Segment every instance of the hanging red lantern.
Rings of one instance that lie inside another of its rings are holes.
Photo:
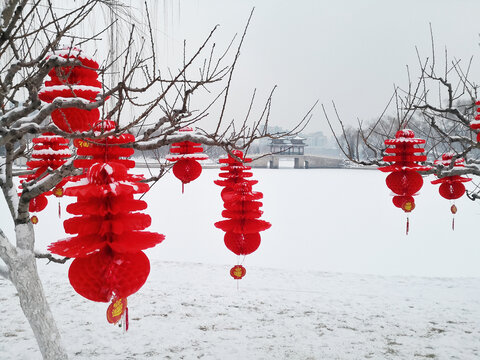
[[[170,154],[166,158],[168,161],[175,162],[172,170],[174,174],[182,183],[182,194],[184,191],[184,185],[196,179],[201,175],[202,169],[201,164],[196,160],[204,160],[209,159],[207,155],[203,153],[203,149],[200,143],[197,143],[189,141],[183,141],[181,142],[173,143],[170,148]],[[186,127],[179,130],[180,133],[184,133],[193,132],[193,128]]]
[[[450,200],[454,200],[459,198],[464,195],[466,190],[463,184],[465,182],[471,181],[471,178],[462,177],[458,175],[453,175],[440,178],[436,180],[431,181],[432,184],[440,184],[439,190],[439,194],[444,198]],[[451,153],[447,153],[442,155],[442,160],[436,160],[434,163],[438,165],[442,165],[445,167],[449,167],[455,154]],[[464,167],[464,158],[457,158],[451,169],[456,169]],[[454,230],[454,219],[453,215],[457,212],[457,207],[453,203],[451,207],[452,217],[452,230]]]
[[[425,140],[416,138],[413,131],[409,129],[404,129],[397,132],[394,139],[386,139],[384,144],[391,147],[385,150],[386,155],[382,159],[393,164],[379,168],[380,171],[387,172],[391,172],[386,179],[387,186],[395,195],[392,200],[394,205],[408,214],[415,208],[415,204],[413,196],[420,190],[423,185],[423,177],[417,172],[430,170],[431,167],[418,164],[426,160],[426,156],[422,155],[424,149],[415,145],[425,144]],[[409,219],[407,215],[407,221],[406,232],[408,235],[409,227]]]
[[[245,276],[246,272],[246,268],[241,265],[236,265],[230,269],[230,274],[234,279],[238,280],[242,279]]]
[[[69,141],[63,137],[50,133],[45,133],[32,140],[34,144],[30,160],[26,164],[28,169],[35,172],[21,177],[25,179],[22,183],[45,177],[50,171],[55,170],[65,163],[67,159],[71,156],[71,152],[68,146]],[[57,184],[54,190],[42,194],[32,199],[29,204],[29,212],[40,212],[47,206],[48,202],[47,196],[58,192],[65,184],[67,180],[63,180]],[[39,221],[37,216],[35,221],[31,222],[35,224]]]
[[[75,160],[79,167],[90,168],[79,185],[68,187],[65,191],[65,195],[77,197],[77,201],[67,206],[67,212],[77,216],[64,221],[65,232],[76,236],[53,243],[49,247],[50,252],[63,256],[75,258],[70,267],[69,274],[70,283],[77,293],[92,301],[106,302],[110,301],[115,302],[120,298],[125,298],[139,290],[146,280],[150,270],[149,260],[142,250],[152,247],[163,241],[164,236],[156,233],[144,231],[151,223],[151,217],[138,211],[148,207],[144,201],[135,199],[133,195],[146,192],[149,188],[148,184],[140,182],[141,176],[129,174],[127,166],[132,168],[132,161],[121,157],[131,152],[131,148],[122,148],[118,145],[134,140],[129,136],[121,135],[117,137],[113,135],[101,140],[90,140],[91,146],[80,148],[86,151],[82,154],[91,158]],[[104,124],[97,124],[97,128],[115,129],[114,123],[106,120]]]
[[[221,159],[220,163],[227,164],[221,168],[220,176],[224,180],[215,180],[216,184],[224,187],[221,194],[224,204],[225,209],[222,213],[222,216],[227,219],[215,223],[215,226],[225,232],[224,241],[227,248],[237,255],[247,255],[253,253],[259,246],[261,242],[260,232],[272,227],[270,223],[259,219],[263,212],[259,210],[262,205],[259,201],[264,195],[260,192],[256,192],[252,190],[252,186],[258,182],[255,180],[247,180],[246,178],[251,177],[253,173],[246,171],[252,168],[243,164],[242,159],[245,163],[252,160],[244,157],[242,151],[232,151],[234,157],[229,155],[227,159]],[[245,269],[242,265],[237,265],[232,268],[230,273],[234,279],[241,279],[245,274]]]
[[[46,57],[56,56],[73,61],[79,61],[81,65],[75,66],[61,67],[53,68],[49,73],[51,80],[45,82],[45,86],[38,92],[39,99],[48,103],[52,103],[57,97],[68,98],[80,98],[93,103],[102,90],[101,84],[97,79],[98,75],[96,71],[99,67],[98,63],[93,59],[87,56],[80,50],[76,48],[71,48],[56,51]],[[55,109],[51,114],[52,120],[60,129],[66,132],[87,131],[91,130],[93,123],[99,119],[100,114],[98,109],[87,110],[76,108]]]

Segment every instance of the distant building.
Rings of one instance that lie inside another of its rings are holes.
[[[270,146],[270,152],[275,154],[296,155],[304,155],[304,149],[306,145],[305,142],[306,139],[301,137],[297,135],[295,137],[275,139],[271,139]]]

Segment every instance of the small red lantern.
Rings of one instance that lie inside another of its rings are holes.
[[[230,269],[230,274],[235,280],[239,280],[243,278],[244,277],[246,273],[246,268],[241,265],[236,265]]]
[[[424,144],[426,140],[414,138],[414,132],[409,129],[404,129],[397,132],[394,139],[389,139],[385,140],[385,145],[393,146],[385,150],[386,154],[382,160],[393,164],[379,168],[380,171],[392,173],[386,177],[386,183],[395,195],[392,200],[394,205],[408,214],[415,208],[415,204],[413,196],[420,190],[423,185],[423,178],[417,171],[428,171],[431,167],[418,164],[426,160],[426,156],[420,154],[424,152],[424,149],[414,145]],[[409,219],[407,215],[406,233],[408,234],[409,228]]]
[[[440,195],[446,199],[450,200],[454,200],[460,198],[466,192],[465,187],[462,183],[470,181],[472,180],[470,178],[462,177],[458,175],[451,175],[453,176],[448,176],[431,181],[432,184],[440,184],[439,191]],[[450,167],[454,154],[452,153],[447,153],[442,155],[442,160],[436,160],[434,164],[441,165],[446,167]],[[461,158],[456,159],[452,169],[456,169],[464,167],[464,160],[465,159]],[[457,207],[452,203],[451,210],[453,216],[457,211]],[[454,230],[454,218],[452,215],[452,230]]]
[[[71,155],[71,152],[68,146],[69,141],[63,137],[50,133],[45,133],[33,139],[34,146],[32,151],[31,158],[26,164],[29,170],[35,170],[33,174],[21,176],[26,179],[21,182],[28,182],[36,179],[40,179],[48,175],[49,171],[57,169],[66,162]],[[41,212],[48,204],[47,196],[55,193],[62,189],[67,180],[63,180],[57,184],[54,190],[42,194],[34,198],[30,201],[29,208],[29,212]]]
[[[207,155],[202,153],[203,151],[201,144],[189,141],[183,141],[181,142],[173,143],[170,149],[170,153],[166,158],[168,161],[175,162],[172,170],[174,174],[182,183],[182,194],[184,191],[184,185],[196,179],[201,175],[202,169],[201,164],[196,160],[204,160],[209,159]],[[186,127],[179,130],[180,133],[186,133],[193,132],[193,128]]]

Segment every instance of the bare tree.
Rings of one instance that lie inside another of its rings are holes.
[[[480,146],[476,139],[478,131],[469,127],[477,114],[476,105],[478,86],[471,78],[470,74],[472,59],[466,62],[449,55],[445,48],[440,62],[437,58],[432,34],[431,56],[422,59],[417,49],[418,73],[413,80],[407,66],[408,84],[406,88],[396,86],[389,102],[378,119],[365,123],[358,121],[357,129],[361,142],[350,136],[351,130],[346,127],[333,104],[335,117],[330,116],[326,106],[323,106],[324,114],[340,148],[348,159],[358,164],[367,165],[386,166],[382,159],[385,153],[384,140],[394,137],[397,131],[404,128],[411,128],[418,137],[426,139],[425,151],[428,158],[426,163],[433,167],[428,173],[433,173],[440,177],[467,174],[480,175]],[[466,158],[465,168],[453,168],[454,160],[449,167],[434,163],[444,152],[454,152],[454,159]],[[469,196],[473,199],[479,198],[478,192],[470,192]]]
[[[96,139],[128,132],[136,136],[136,141],[128,145],[140,150],[155,150],[179,141],[189,140],[223,148],[227,152],[248,147],[257,139],[273,136],[267,132],[272,91],[258,117],[253,120],[254,95],[247,113],[239,123],[226,118],[230,87],[251,16],[242,35],[220,52],[212,40],[217,29],[213,29],[201,46],[174,71],[161,72],[156,54],[150,16],[147,9],[147,32],[138,36],[137,27],[122,18],[127,10],[115,0],[85,0],[68,9],[55,7],[51,0],[7,0],[1,13],[0,44],[0,185],[12,218],[16,239],[9,239],[0,228],[0,257],[6,265],[0,264],[0,275],[12,282],[18,292],[21,307],[33,330],[44,359],[66,359],[67,355],[45,296],[36,268],[37,257],[65,263],[65,259],[56,259],[49,254],[36,254],[34,250],[35,238],[34,227],[30,221],[29,202],[39,195],[50,190],[66,177],[76,173],[72,158],[56,170],[50,169],[44,176],[24,183],[18,195],[14,162],[29,155],[31,137],[48,132],[70,139]],[[79,59],[50,56],[63,43],[71,47],[109,48],[104,36],[115,27],[129,29],[125,48],[111,48],[98,72],[105,85],[109,78],[117,79],[106,86],[93,102],[78,98],[59,98],[48,104],[39,100],[38,93],[51,69],[63,67],[83,66]],[[71,133],[61,130],[51,122],[50,115],[55,109],[73,108],[88,110],[101,109],[102,119],[113,119],[117,125],[116,129],[99,134],[92,131]],[[115,15],[113,21],[94,33],[80,36],[77,29],[101,8]],[[198,110],[190,110],[190,100],[195,93],[213,88],[220,89],[211,93],[211,101]],[[213,132],[205,130],[201,122],[208,117],[217,119]],[[277,137],[300,131],[308,120],[308,114],[293,131],[273,135]],[[197,127],[197,133],[178,135],[177,131],[186,126]],[[166,172],[163,164],[147,181],[155,181]],[[210,113],[215,105],[220,109],[218,114]]]

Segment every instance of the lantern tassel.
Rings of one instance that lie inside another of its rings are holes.
[[[409,231],[409,218],[407,215],[406,226],[406,235],[408,235]]]
[[[184,192],[184,184],[182,181],[182,195]]]
[[[455,219],[452,215],[452,229],[454,232],[455,228]]]
[[[59,200],[58,205],[58,217],[61,218],[61,205]]]
[[[129,327],[129,322],[128,311],[128,307],[126,307],[123,315],[124,319],[123,320],[123,331],[126,332],[128,331]]]

